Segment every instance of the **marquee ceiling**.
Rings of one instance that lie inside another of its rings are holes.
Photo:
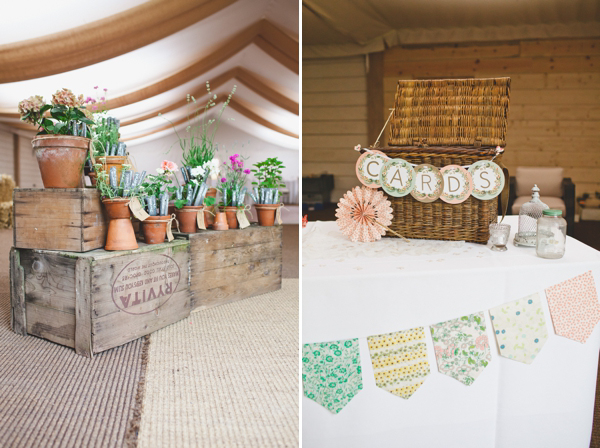
[[[202,105],[208,100],[205,82],[210,81],[212,91],[219,96],[211,113],[216,113],[235,83],[238,88],[223,118],[251,135],[287,148],[298,148],[299,118],[299,94],[298,3],[293,0],[109,0],[84,4],[73,0],[57,2],[31,0],[27,2],[9,2],[0,21],[0,122],[21,129],[32,129],[18,120],[17,105],[20,100],[38,93],[49,101],[53,92],[64,87],[87,96],[100,96],[106,87],[110,115],[121,119],[121,137],[132,145],[163,136],[173,128],[167,119],[178,127],[185,127],[188,111],[185,95],[190,94]]]
[[[600,37],[600,2],[596,0],[451,0],[302,0],[303,44],[303,58],[336,57],[377,52],[396,45],[498,41],[525,39],[583,37]]]

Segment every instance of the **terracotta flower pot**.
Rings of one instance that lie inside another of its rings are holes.
[[[136,239],[131,219],[131,213],[128,204],[131,198],[116,198],[112,199],[103,199],[103,203],[106,209],[109,219],[108,231],[105,250],[131,250],[139,248]]]
[[[237,229],[238,227],[238,222],[236,214],[238,207],[236,206],[226,206],[224,208],[226,216],[229,229]]]
[[[162,243],[165,241],[167,229],[167,225],[170,219],[170,216],[149,216],[146,220],[142,221],[142,229],[144,237],[145,244],[157,244]]]
[[[276,211],[280,206],[280,204],[253,204],[257,212],[258,224],[261,226],[273,226],[274,224]]]
[[[213,227],[214,220],[215,206],[210,206],[205,209],[204,213],[204,217],[206,228],[208,229]],[[217,193],[217,189],[215,188],[211,188],[206,192],[206,197],[211,197],[216,198]]]
[[[97,174],[94,172],[90,172],[88,175],[88,176],[90,179],[92,187],[95,187],[97,182]]]
[[[222,212],[217,212],[215,216],[213,228],[215,229],[213,230],[227,230],[229,229],[227,216],[226,217],[226,213]]]
[[[110,168],[115,167],[116,168],[117,178],[117,183],[120,182],[122,166],[123,164],[127,163],[127,156],[102,156],[97,159],[98,163],[102,164],[102,169],[106,171],[107,174],[110,173]],[[109,182],[107,178],[106,183]]]
[[[184,233],[195,233],[198,231],[197,222],[197,215],[198,211],[203,210],[204,206],[185,206],[180,209],[176,209],[175,214],[177,219],[179,223],[179,230]]]
[[[88,150],[90,139],[83,137],[64,135],[43,135],[35,137],[32,141],[32,145],[35,152],[40,170],[43,183],[45,188],[79,188],[82,178],[83,170]]]

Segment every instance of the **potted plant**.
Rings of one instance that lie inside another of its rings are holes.
[[[144,202],[144,207],[149,216],[142,223],[142,230],[146,244],[156,244],[164,242],[167,231],[167,225],[171,220],[168,209],[170,196],[176,188],[171,186],[174,173],[177,169],[177,165],[172,162],[165,160],[157,171],[158,175],[148,175],[145,180],[141,185]]]
[[[131,219],[131,212],[129,206],[132,197],[139,197],[142,191],[141,186],[145,176],[145,172],[139,173],[134,173],[130,169],[130,165],[123,165],[121,172],[121,179],[117,181],[117,172],[116,167],[112,167],[108,173],[100,170],[98,166],[95,167],[98,174],[98,181],[96,185],[102,196],[102,202],[106,209],[110,221],[109,222],[107,238],[105,250],[130,250],[137,249],[138,247]]]
[[[219,190],[221,194],[221,202],[224,208],[226,214],[229,229],[234,229],[238,228],[238,222],[236,214],[239,209],[243,208],[246,191],[245,183],[247,175],[252,171],[248,169],[244,169],[244,160],[237,153],[229,157],[229,163],[223,162],[224,170],[223,176],[220,180]]]
[[[76,96],[68,89],[63,88],[53,95],[51,103],[47,104],[40,95],[32,96],[20,102],[18,106],[21,120],[32,124],[37,127],[39,132],[32,142],[40,170],[43,183],[45,188],[77,188],[81,184],[83,169],[88,151],[90,139],[90,126],[94,125],[93,117],[90,111],[84,108],[83,95]]]
[[[209,118],[209,113],[216,104],[214,100],[218,97],[211,93],[209,81],[206,84],[208,99],[204,107],[196,107],[197,102],[193,96],[187,95],[188,119],[188,125],[186,129],[186,136],[181,136],[173,126],[183,153],[183,158],[181,170],[184,184],[176,191],[176,212],[179,221],[179,215],[186,222],[191,222],[191,218],[184,214],[198,211],[190,208],[206,205],[208,210],[203,210],[205,223],[212,221],[212,207],[216,194],[216,190],[208,188],[206,183],[210,175],[217,176],[219,172],[219,161],[214,157],[218,149],[214,140],[224,111],[228,105],[237,87],[235,84],[230,93],[217,114],[216,118]],[[202,194],[199,194],[199,189],[202,189]],[[191,230],[191,226],[186,229]]]
[[[253,189],[251,196],[255,203],[257,214],[258,222],[260,226],[273,226],[277,209],[282,205],[279,201],[280,193],[278,189],[286,186],[282,181],[282,175],[283,163],[276,158],[269,158],[252,166],[257,168],[252,170],[258,182],[252,182],[252,185],[257,185]]]

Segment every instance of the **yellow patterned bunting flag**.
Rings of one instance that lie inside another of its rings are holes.
[[[377,386],[395,395],[408,399],[423,383],[430,372],[430,368],[427,356],[427,349],[424,328],[419,327],[412,329],[386,334],[368,337],[368,344]]]

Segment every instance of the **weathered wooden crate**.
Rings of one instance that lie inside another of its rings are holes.
[[[204,230],[194,234],[175,234],[190,239],[190,276],[192,296],[192,311],[220,305],[281,289],[282,267],[282,226],[262,227],[254,224],[247,228],[223,231]]]
[[[140,248],[135,250],[110,252],[99,250],[81,253],[12,248],[11,253],[11,319],[13,331],[23,335],[34,335],[75,349],[77,353],[91,357],[96,353],[124,344],[189,316],[191,309],[191,296],[189,284],[189,253],[190,243],[184,239],[177,239],[169,243],[150,245],[140,244]]]
[[[79,189],[15,189],[13,194],[14,210],[14,247],[25,249],[41,249],[80,252],[88,251],[104,247],[108,226],[108,220],[105,215],[101,202],[99,192],[95,189],[77,188]]]

